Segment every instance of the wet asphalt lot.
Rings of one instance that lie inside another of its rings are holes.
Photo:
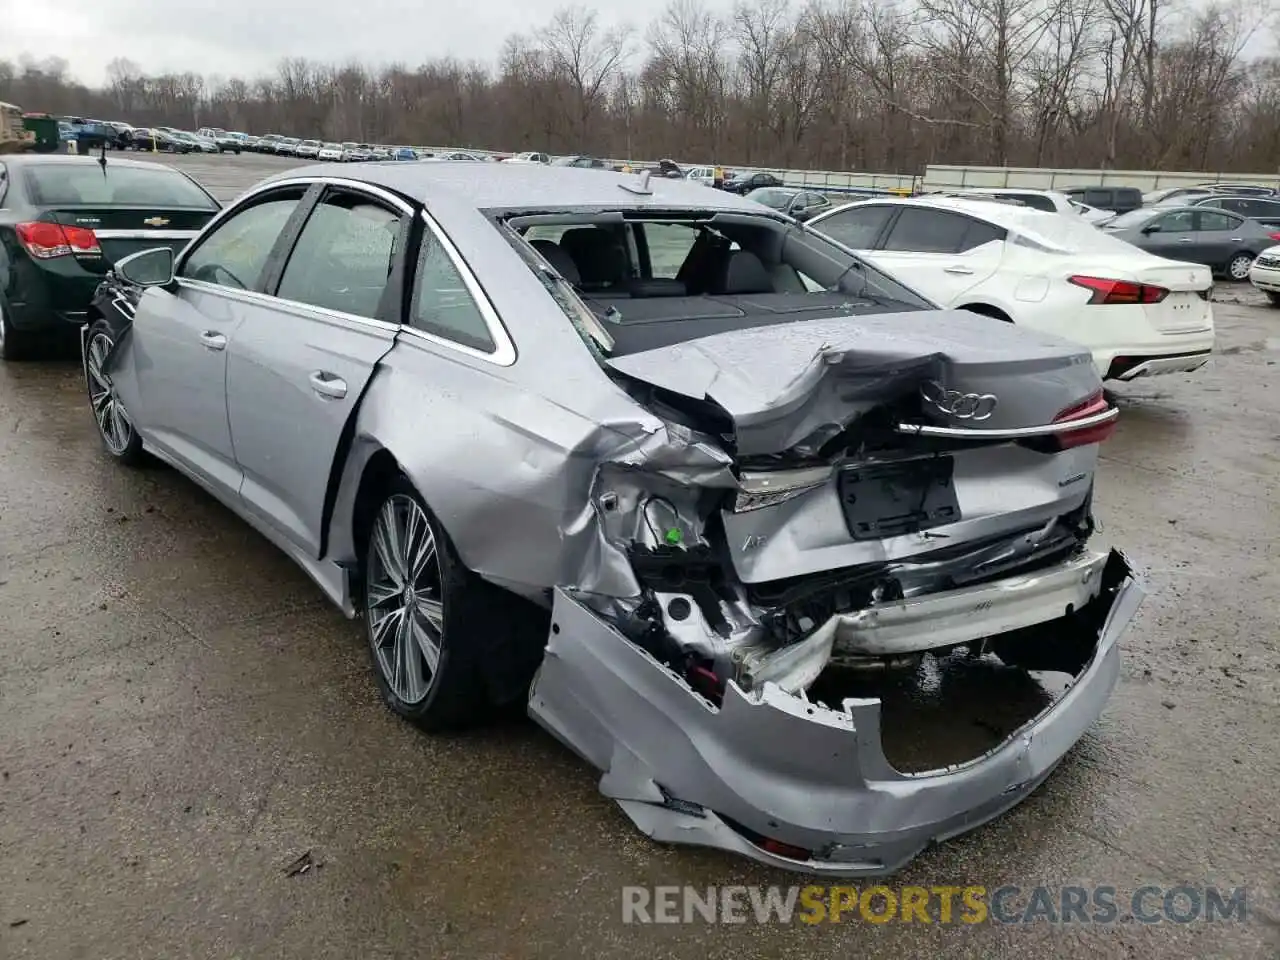
[[[295,567],[233,515],[170,469],[121,470],[101,454],[74,361],[0,366],[0,953],[0,958],[272,957],[639,957],[1259,957],[1280,957],[1280,759],[1280,573],[1276,570],[1280,485],[1280,312],[1262,307],[1247,287],[1219,290],[1219,356],[1203,371],[1118,387],[1121,427],[1104,451],[1096,501],[1105,540],[1125,547],[1153,590],[1127,639],[1122,681],[1104,717],[1036,794],[996,822],[925,854],[891,883],[920,885],[1201,885],[1248,886],[1248,922],[1045,926],[888,924],[623,926],[620,889],[625,885],[791,884],[797,879],[710,852],[654,846],[597,793],[592,771],[530,723],[512,722],[462,737],[429,738],[393,718],[378,701],[359,627],[343,619]],[[288,161],[228,156],[176,160],[225,199]],[[285,868],[308,850],[316,866],[294,877]],[[990,706],[991,694],[969,691],[968,713]]]

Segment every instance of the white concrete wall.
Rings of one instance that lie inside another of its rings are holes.
[[[923,182],[925,191],[948,190],[970,187],[1016,187],[1046,189],[1061,189],[1074,187],[1104,185],[1134,187],[1146,191],[1211,182],[1238,182],[1280,187],[1280,171],[1269,174],[1226,174],[1211,172],[1170,172],[1053,168],[1035,168],[928,165]]]

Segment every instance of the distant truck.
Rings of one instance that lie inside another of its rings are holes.
[[[117,130],[105,122],[85,119],[80,117],[68,116],[59,118],[60,124],[65,124],[69,127],[71,136],[64,139],[75,139],[79,153],[86,153],[104,146],[114,145],[118,134]]]

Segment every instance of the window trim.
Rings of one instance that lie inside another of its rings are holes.
[[[399,223],[397,236],[398,250],[388,277],[388,289],[393,285],[399,288],[393,302],[396,306],[396,318],[390,320],[379,317],[366,317],[279,296],[277,291],[300,238],[315,211],[335,192],[361,193],[377,202],[385,200],[373,191],[364,191],[343,185],[329,183],[320,185],[319,189],[309,188],[302,202],[305,209],[302,218],[282,231],[281,238],[289,237],[283,249],[273,252],[263,295],[269,297],[276,303],[316,311],[326,316],[375,325],[380,329],[397,329],[402,325],[404,306],[405,251],[408,247],[408,239],[412,222],[412,208],[402,202],[394,204]]]
[[[891,237],[899,222],[909,211],[914,210],[936,215],[951,216],[965,221],[966,225],[959,242],[963,244],[973,224],[977,223],[1004,232],[1006,240],[1009,233],[1008,229],[961,211],[922,205],[901,205],[901,209],[888,228],[878,239],[877,252],[949,257],[964,256],[976,247],[961,250],[939,251],[899,250],[889,248],[885,245]]]
[[[887,232],[897,220],[901,210],[909,204],[871,201],[851,201],[826,210],[808,221],[806,227],[822,232],[825,238],[838,244],[842,249],[861,260],[857,252],[861,250],[874,252],[880,250],[880,242],[887,236]],[[888,215],[872,237],[869,245],[862,248],[854,248],[823,231],[822,225],[842,214],[854,210],[888,211]]]
[[[1226,228],[1209,230],[1203,226],[1203,213],[1197,212],[1195,216],[1193,232],[1229,232],[1239,229],[1247,223],[1249,218],[1229,210],[1218,208],[1212,208],[1210,212],[1226,218],[1231,222]]]
[[[480,282],[446,233],[424,207],[419,214],[426,230],[437,240],[458,273],[479,311],[495,348],[493,351],[483,351],[452,339],[413,327],[407,316],[400,328],[403,334],[440,346],[444,346],[474,358],[507,368],[516,362],[517,354],[515,344]],[[412,274],[409,278],[410,288],[410,312],[417,303],[420,288],[418,270],[422,255],[421,242],[414,258]]]
[[[235,289],[221,285],[182,276],[191,257],[224,222],[256,206],[272,201],[271,193],[296,189],[303,183],[287,184],[273,184],[269,187],[246,194],[211,218],[200,232],[194,236],[175,258],[174,277],[183,285],[191,283],[200,285],[196,289],[212,290]],[[268,286],[275,273],[274,262],[279,258],[282,241],[289,235],[289,247],[292,247],[292,237],[309,212],[309,186],[304,186],[302,193],[272,246],[257,282],[258,287]],[[236,291],[266,296],[261,289]]]

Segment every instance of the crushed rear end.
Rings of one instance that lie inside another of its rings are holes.
[[[617,383],[665,425],[663,430],[633,435],[596,468],[589,503],[565,534],[582,560],[578,583],[555,590],[547,653],[530,693],[530,714],[604,773],[599,787],[654,839],[725,848],[784,868],[841,876],[891,872],[932,843],[972,828],[1015,804],[1044,779],[1103,709],[1118,675],[1120,637],[1141,600],[1142,590],[1121,553],[1090,550],[1093,476],[1098,446],[1116,421],[1088,354],[1057,339],[1014,328],[993,339],[989,323],[961,312],[920,312],[768,326],[722,334],[607,361]],[[900,673],[962,650],[1022,669],[1069,673],[1069,690],[986,753],[941,769],[902,773],[891,764],[881,743],[881,700],[856,693],[867,675]]]

